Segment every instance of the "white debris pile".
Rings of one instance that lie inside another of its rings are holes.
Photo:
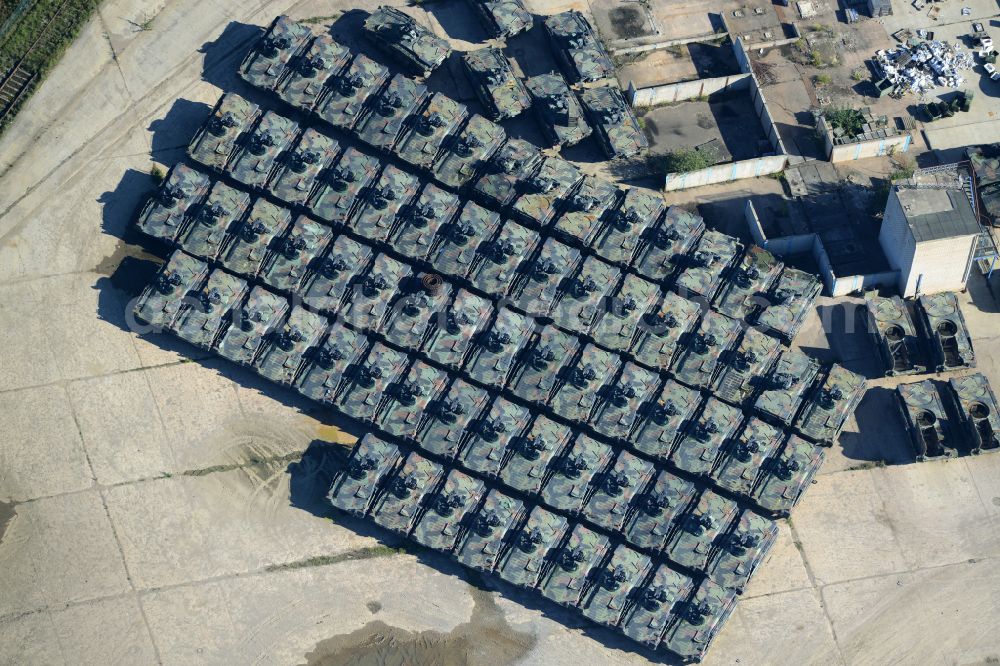
[[[972,53],[962,49],[960,45],[951,45],[947,41],[923,41],[913,46],[902,45],[890,50],[880,50],[876,52],[875,61],[882,70],[886,79],[894,85],[894,92],[901,95],[910,92],[920,94],[931,90],[936,87],[959,88],[966,80],[959,72],[972,69],[974,65]]]

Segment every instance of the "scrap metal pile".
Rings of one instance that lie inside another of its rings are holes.
[[[914,45],[901,45],[889,50],[878,50],[875,55],[875,62],[882,71],[886,80],[893,85],[893,95],[900,96],[911,92],[920,95],[930,91],[937,87],[959,88],[966,82],[961,72],[972,69],[974,65],[972,53],[948,42],[934,40],[920,42]]]
[[[863,378],[787,347],[820,290],[819,278],[784,266],[765,250],[748,248],[653,194],[583,175],[569,162],[547,156],[439,93],[432,94],[322,36],[293,42],[282,37],[300,28],[279,17],[240,67],[242,78],[303,112],[319,126],[306,127],[230,93],[224,95],[187,150],[196,167],[178,163],[139,215],[137,228],[177,250],[133,308],[137,319],[231,360],[364,424],[368,431],[329,492],[333,504],[518,585],[528,587],[646,645],[697,661],[704,653],[778,533],[774,518],[789,514],[864,392]]]

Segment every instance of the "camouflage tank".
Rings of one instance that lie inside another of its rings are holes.
[[[426,183],[418,198],[401,210],[389,236],[389,243],[398,252],[414,259],[423,260],[430,251],[434,239],[442,225],[450,223],[458,212],[461,202],[458,196],[442,189],[431,183]]]
[[[270,181],[269,190],[276,198],[295,206],[306,207],[309,196],[312,192],[321,174],[328,170],[340,151],[338,142],[312,128],[305,130],[294,149],[289,151],[279,163]]]
[[[680,565],[694,569],[704,569],[719,537],[730,529],[739,514],[739,509],[735,502],[720,496],[709,490],[703,490],[697,504],[677,519],[677,528],[668,539],[666,553],[669,558]]]
[[[554,462],[542,489],[541,497],[545,504],[555,509],[572,515],[580,512],[595,489],[594,482],[600,479],[614,456],[614,451],[610,446],[584,435],[579,435],[566,452]]]
[[[503,482],[513,488],[532,495],[538,494],[546,478],[547,472],[553,460],[559,457],[573,434],[570,428],[541,415],[537,415],[528,432],[513,439],[507,449],[506,456],[500,477]]]
[[[722,457],[729,439],[735,435],[743,420],[742,411],[711,396],[705,402],[700,413],[688,428],[684,436],[670,457],[671,461],[680,469],[695,475],[708,476]]]
[[[398,381],[407,368],[407,359],[405,355],[380,343],[375,343],[370,349],[365,360],[347,369],[340,395],[336,398],[338,408],[345,414],[362,422],[370,422],[374,419],[382,398],[390,385]]]
[[[266,90],[274,90],[287,72],[289,61],[297,54],[304,49],[313,35],[309,27],[294,21],[286,16],[278,16],[269,27],[263,36],[245,58],[239,68],[240,77],[252,86]]]
[[[502,554],[496,572],[501,578],[509,583],[522,587],[535,588],[551,564],[552,557],[551,553],[558,547],[569,527],[567,519],[536,505],[531,511],[526,521],[511,537],[511,547]]]
[[[917,461],[945,458],[957,456],[958,437],[936,387],[934,382],[928,379],[920,382],[898,385],[897,390],[898,404],[916,456]]]
[[[669,536],[675,531],[678,520],[688,510],[698,495],[700,488],[693,483],[677,476],[666,470],[661,470],[652,485],[647,489],[641,489],[635,501],[635,510],[628,515],[623,534],[630,543],[650,551],[659,552],[665,548]]]
[[[388,68],[358,52],[354,57],[349,66],[339,74],[330,77],[326,83],[325,90],[313,107],[314,113],[332,126],[350,132],[359,120],[366,109],[366,101],[384,86],[390,75]]]
[[[308,206],[312,213],[322,220],[334,225],[347,224],[355,215],[363,200],[359,194],[378,176],[380,162],[375,158],[360,152],[352,147],[348,147],[343,153],[334,167],[320,178],[308,202]]]
[[[773,369],[761,382],[761,389],[754,404],[754,410],[766,420],[770,418],[778,425],[788,425],[792,423],[807,393],[819,373],[819,364],[813,359],[797,349],[785,349]]]
[[[171,330],[180,338],[200,348],[211,350],[223,326],[225,318],[231,310],[247,293],[248,287],[246,282],[220,269],[215,269],[209,275],[206,283],[197,294],[195,302],[183,310],[178,318],[171,325]]]
[[[238,139],[250,130],[259,118],[260,111],[257,105],[234,93],[227,93],[222,96],[214,107],[211,115],[196,133],[187,149],[187,154],[194,160],[218,172],[224,172],[227,165],[237,148]]]
[[[438,92],[428,100],[419,114],[412,117],[409,129],[403,136],[395,151],[398,157],[409,164],[428,171],[432,169],[449,138],[457,132],[468,116],[468,111],[465,106]]]
[[[569,162],[558,157],[549,156],[545,158],[538,172],[521,183],[520,192],[510,212],[528,223],[546,226],[556,214],[556,207],[564,200],[571,196],[582,180],[582,173]]]
[[[206,174],[182,164],[177,164],[172,168],[161,186],[152,196],[141,211],[136,223],[137,228],[148,236],[172,244],[182,232],[186,222],[188,213],[209,191],[212,182]]]
[[[454,300],[447,309],[444,317],[437,317],[424,346],[427,356],[433,361],[455,369],[461,369],[472,350],[476,348],[475,339],[479,332],[488,325],[493,308],[489,301],[461,288],[456,295]]]
[[[631,549],[624,545],[619,545],[614,551],[609,561],[594,576],[594,583],[586,593],[580,606],[583,614],[595,622],[613,627],[617,627],[627,606],[631,605],[635,588],[644,581],[652,569],[653,565],[650,558]]]
[[[300,216],[285,236],[280,239],[274,252],[266,259],[260,271],[259,277],[262,281],[280,291],[293,292],[297,291],[310,268],[315,266],[333,236],[332,230],[327,226],[314,221],[306,216]]]
[[[472,181],[480,170],[501,147],[507,139],[506,132],[503,127],[477,114],[473,114],[462,130],[444,143],[443,150],[433,170],[433,177],[440,182],[452,188],[460,188]]]
[[[642,405],[656,396],[660,385],[659,375],[631,362],[625,362],[619,376],[604,386],[588,423],[598,432],[613,439],[627,440],[635,425]]]
[[[660,295],[659,286],[631,274],[626,274],[615,289],[611,291],[605,307],[598,310],[599,319],[590,330],[590,334],[598,345],[610,350],[624,353],[630,351],[634,339],[639,333],[643,317],[657,305]]]
[[[917,300],[918,311],[920,312],[925,336],[931,343],[933,360],[937,372],[976,367],[976,361],[970,336],[956,296],[952,291],[929,295],[921,295]]]
[[[531,106],[532,101],[524,85],[514,72],[510,62],[499,48],[488,47],[462,54],[462,58],[471,86],[492,120],[500,120],[514,117],[520,114]]]
[[[592,574],[601,564],[610,548],[609,538],[579,524],[574,527],[565,544],[555,554],[553,565],[549,569],[539,587],[542,594],[549,599],[564,606],[576,607],[593,583]]]
[[[228,174],[236,181],[254,189],[264,189],[280,155],[293,144],[299,132],[299,126],[294,121],[269,111],[262,116],[254,130],[233,157],[227,170]]]
[[[501,308],[490,326],[478,334],[465,368],[466,372],[478,382],[499,389],[505,387],[516,359],[523,348],[528,344],[535,329],[535,321],[506,308]]]
[[[981,207],[985,211],[987,219],[992,226],[1000,226],[1000,158],[1000,145],[996,144],[972,146],[966,148],[966,156],[969,160],[974,174]]]
[[[615,69],[612,61],[587,19],[578,10],[571,10],[546,17],[544,24],[557,59],[566,72],[574,81],[591,82],[615,76]]]
[[[596,136],[603,151],[609,159],[633,157],[649,148],[649,142],[644,132],[630,106],[625,100],[620,89],[616,86],[603,86],[585,89],[580,92],[580,98],[584,111],[592,126],[596,131]]]
[[[491,572],[496,568],[501,554],[508,544],[508,535],[523,519],[525,512],[524,504],[518,500],[503,494],[495,489],[489,489],[481,506],[471,517],[468,527],[455,550],[455,557],[463,565],[482,572]]]
[[[735,319],[744,319],[756,312],[764,301],[765,297],[781,273],[783,266],[771,253],[757,246],[750,246],[739,263],[731,268],[721,289],[713,302],[714,309]]]
[[[762,305],[763,309],[752,315],[750,320],[760,329],[783,340],[789,345],[805,320],[822,288],[822,284],[818,276],[794,269],[785,267],[771,291],[767,294]]]
[[[971,445],[971,453],[975,454],[1000,451],[1000,406],[987,378],[979,373],[951,378],[949,382],[959,417],[965,428],[965,434]]]
[[[453,469],[446,478],[442,487],[427,497],[427,509],[413,531],[412,538],[419,544],[448,554],[455,548],[462,535],[466,530],[465,522],[475,511],[487,490],[482,481]]]
[[[224,241],[219,260],[225,268],[237,274],[252,277],[256,276],[272,249],[291,223],[292,215],[288,209],[277,206],[261,198],[255,201],[249,215],[238,227],[234,233],[227,236]]]
[[[846,422],[862,399],[866,390],[865,378],[838,365],[834,364],[821,385],[810,397],[796,425],[796,430],[805,437],[821,444],[829,446],[837,439]]]
[[[921,374],[928,371],[921,354],[918,335],[904,301],[897,296],[886,298],[880,297],[872,293],[866,293],[865,299],[868,315],[869,331],[885,367],[887,376]]]
[[[208,273],[208,267],[206,263],[177,249],[161,269],[153,283],[145,288],[133,308],[133,315],[139,320],[159,329],[170,327],[185,305],[190,305],[188,293],[198,287]]]
[[[419,109],[428,93],[426,86],[402,74],[396,74],[385,88],[375,97],[368,100],[370,111],[355,129],[358,138],[368,144],[387,151],[391,150],[404,130],[405,124]]]
[[[328,252],[317,262],[304,279],[298,293],[306,305],[313,309],[332,314],[338,313],[344,304],[351,283],[360,275],[367,272],[373,252],[372,248],[353,240],[346,236],[339,236],[330,244]]]
[[[682,342],[695,333],[702,312],[698,305],[671,292],[666,292],[653,311],[646,311],[641,318],[631,351],[637,361],[655,370],[665,370],[670,368],[678,353],[682,348]]]
[[[394,469],[401,459],[401,454],[398,447],[368,432],[353,449],[344,467],[335,473],[331,487],[327,497],[331,504],[336,508],[359,517],[366,515],[381,483]]]
[[[348,65],[352,56],[351,50],[335,41],[330,35],[324,33],[314,38],[307,49],[288,69],[287,74],[278,85],[275,91],[285,102],[305,112],[312,111],[326,89],[326,81],[339,76]]]
[[[415,74],[426,77],[445,61],[451,52],[451,48],[447,41],[436,36],[429,29],[418,23],[412,17],[393,7],[382,5],[365,19],[363,26],[363,32],[373,43]]]
[[[767,461],[763,469],[763,474],[756,484],[752,496],[753,501],[760,507],[776,516],[788,516],[790,512],[812,480],[822,464],[824,457],[823,449],[795,435],[791,435],[787,441],[780,455]]]
[[[710,311],[705,313],[698,328],[690,333],[671,370],[676,379],[692,387],[705,388],[711,386],[721,360],[736,344],[741,331],[739,322],[717,313]]]
[[[373,422],[384,431],[398,438],[412,440],[416,438],[422,415],[429,404],[437,399],[447,385],[448,375],[443,371],[418,360],[413,362],[406,374],[397,381],[389,385],[382,396]]]
[[[625,451],[621,451],[612,467],[600,477],[584,509],[584,516],[594,524],[612,532],[618,532],[622,530],[633,499],[644,490],[655,475],[654,464]]]
[[[777,340],[753,328],[746,328],[739,344],[722,358],[718,372],[712,384],[712,390],[718,397],[735,405],[744,406],[749,402],[759,385],[762,378],[767,376],[778,355],[780,344]]]
[[[345,327],[342,323],[333,322],[325,339],[319,346],[316,352],[308,356],[307,362],[296,383],[297,390],[303,395],[316,401],[332,405],[339,395],[340,387],[344,383],[346,372],[360,360],[367,347],[368,342],[365,336]]]
[[[235,225],[236,221],[241,219],[250,205],[251,197],[247,193],[228,186],[220,181],[214,183],[206,201],[192,209],[192,222],[182,234],[177,242],[187,253],[212,261],[216,259],[228,234]]]
[[[710,644],[736,606],[736,592],[722,587],[709,580],[703,580],[693,598],[687,601],[674,611],[676,618],[675,623],[667,629],[661,646],[666,648],[678,655],[685,662],[701,662]]]
[[[529,78],[526,82],[527,90],[530,94],[532,102],[531,106],[544,133],[550,144],[557,147],[574,145],[591,135],[593,129],[587,124],[579,102],[563,78],[558,73],[548,73]]]
[[[306,310],[300,306],[295,306],[281,329],[274,332],[263,351],[253,363],[254,369],[262,376],[278,384],[287,385],[293,384],[299,369],[303,366],[306,353],[316,345],[327,329],[328,323],[324,317]]]
[[[589,176],[584,176],[581,186],[574,195],[567,200],[565,209],[558,217],[553,227],[554,233],[573,244],[589,247],[601,228],[601,220],[609,209],[616,205],[620,190],[615,184],[602,178]]]
[[[431,402],[423,414],[418,429],[416,440],[421,447],[430,452],[450,459],[456,457],[464,435],[468,429],[490,402],[491,396],[484,390],[474,386],[462,379],[453,377],[450,385],[443,395]]]
[[[674,614],[673,608],[683,609],[687,599],[695,589],[695,582],[689,577],[675,571],[665,564],[660,564],[651,580],[634,595],[635,602],[629,606],[621,623],[621,631],[631,639],[652,649],[659,646],[666,628],[679,620]]]
[[[468,278],[476,288],[492,297],[499,297],[505,294],[518,276],[517,269],[523,260],[533,255],[535,248],[540,241],[538,234],[518,224],[509,221],[499,226],[499,232],[493,237],[482,241],[479,245],[468,273]]]
[[[662,197],[633,187],[626,187],[620,200],[609,212],[604,215],[594,238],[587,243],[598,255],[614,263],[626,265],[632,265],[640,240],[649,236],[647,229],[657,227],[666,207]]]
[[[370,515],[376,524],[393,532],[408,535],[423,515],[425,506],[424,501],[435,491],[445,472],[441,466],[415,453],[410,453],[401,467],[387,480],[384,491],[374,503],[370,511]]]
[[[270,335],[280,324],[289,308],[287,300],[261,286],[255,286],[240,309],[234,312],[231,323],[217,343],[216,352],[221,356],[238,364],[251,365],[266,343]]]
[[[372,241],[386,241],[400,211],[416,196],[421,183],[417,177],[388,163],[384,168],[378,180],[362,195],[363,203],[359,211],[349,223],[349,227],[358,234]]]
[[[711,476],[716,485],[737,495],[749,497],[767,461],[780,449],[785,432],[755,417],[750,417],[745,422],[738,436],[731,437],[724,446],[722,456]]]
[[[606,296],[620,282],[621,274],[618,269],[594,257],[587,257],[583,262],[574,276],[565,281],[557,292],[555,305],[549,313],[556,324],[570,330],[588,331],[606,307]]]
[[[528,409],[497,397],[487,414],[473,423],[458,455],[458,460],[464,467],[490,477],[495,477],[501,473],[507,448],[512,442],[516,441],[528,426],[531,416]]]
[[[696,390],[686,387],[669,378],[664,384],[658,397],[640,406],[636,426],[629,439],[635,449],[664,462],[674,449],[686,427],[701,403],[701,394]]]
[[[442,274],[463,278],[467,277],[476,257],[477,250],[482,240],[492,238],[500,223],[500,216],[470,201],[466,201],[458,218],[441,226],[433,242],[426,258],[432,266]]]
[[[347,322],[354,326],[374,331],[380,330],[391,302],[403,282],[410,276],[412,268],[384,254],[379,254],[375,259],[369,271],[358,278],[352,286],[348,307],[344,312],[344,317]]]
[[[489,205],[499,209],[505,207],[518,195],[521,182],[528,179],[538,168],[542,160],[542,155],[539,148],[522,139],[511,138],[481,167],[482,174],[476,183],[474,189]]]
[[[560,286],[574,273],[580,258],[580,251],[550,238],[545,241],[536,257],[530,259],[522,255],[523,261],[517,270],[518,275],[508,291],[509,296],[515,306],[533,316],[547,316],[555,304]]]
[[[724,588],[742,593],[753,574],[769,553],[778,536],[778,526],[774,521],[749,511],[743,511],[738,521],[730,531],[722,536],[715,552],[711,558],[706,572],[711,580]]]
[[[421,349],[429,330],[437,319],[445,313],[447,304],[451,299],[452,287],[437,274],[421,273],[403,282],[390,308],[384,329],[381,332],[390,343],[408,350],[417,351]]]
[[[620,356],[589,343],[583,350],[577,362],[569,366],[558,378],[554,397],[550,400],[552,408],[559,415],[571,421],[583,423],[589,420],[600,395],[612,389],[607,387],[615,378],[621,365],[622,360]]]
[[[690,299],[710,303],[722,286],[724,277],[729,269],[742,253],[743,247],[735,238],[709,229],[704,233],[698,247],[682,264],[682,270],[677,278],[673,288],[680,294]]]
[[[675,275],[691,251],[699,241],[705,229],[704,221],[701,217],[675,206],[671,206],[664,217],[657,223],[647,227],[636,251],[634,267],[639,274],[655,281],[668,281]]]
[[[469,0],[469,3],[477,13],[489,32],[495,37],[508,38],[530,29],[533,25],[533,15],[526,10],[521,0]]]

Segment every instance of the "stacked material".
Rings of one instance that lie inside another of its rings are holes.
[[[882,70],[886,79],[895,86],[895,92],[900,95],[910,92],[922,94],[938,87],[959,88],[966,80],[959,72],[972,69],[974,64],[971,52],[962,50],[960,46],[943,41],[934,40],[922,42],[912,46],[902,45],[890,50],[880,50],[876,52],[875,61]]]

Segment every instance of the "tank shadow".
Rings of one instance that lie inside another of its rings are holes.
[[[870,387],[855,412],[854,418],[857,422],[857,431],[845,430],[840,436],[838,443],[845,458],[863,461],[896,465],[914,463],[915,456],[909,444],[909,439],[897,414],[896,398],[893,390],[882,387]]]
[[[152,122],[148,129],[152,133],[151,152],[154,159],[165,164],[171,164],[184,160],[185,150],[193,135],[195,128],[199,127],[209,116],[211,109],[208,105],[183,99],[177,99],[165,116]]]
[[[490,37],[467,2],[460,0],[443,0],[426,4],[422,7],[438,21],[448,38],[480,44],[487,41]]]
[[[202,73],[202,79],[226,91],[235,91],[242,95],[252,89],[237,74],[238,65],[248,53],[250,48],[262,35],[265,27],[246,24],[233,21],[229,23],[216,40],[203,44],[199,52],[204,54]]]

